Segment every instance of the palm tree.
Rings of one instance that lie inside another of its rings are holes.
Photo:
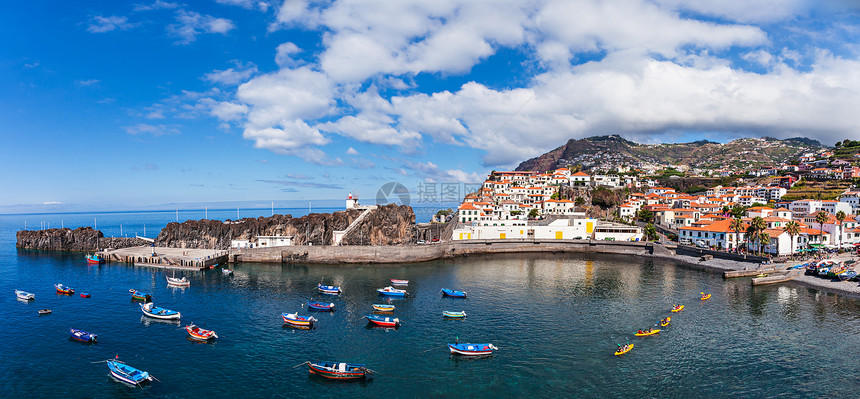
[[[744,224],[741,218],[736,218],[731,221],[730,225],[730,229],[736,232],[735,241],[735,247],[736,251],[738,246],[738,241],[740,237],[740,233],[744,230]]]
[[[783,231],[790,235],[791,243],[791,254],[794,255],[794,242],[793,237],[800,234],[800,224],[795,221],[790,221],[783,227]]]
[[[750,224],[754,229],[753,235],[758,234],[762,232],[767,228],[767,224],[763,218],[757,216],[753,218]],[[759,252],[761,252],[761,242],[759,239]],[[755,237],[758,239],[761,237]]]
[[[760,252],[764,252],[764,245],[768,245],[770,242],[770,236],[769,234],[765,232],[761,232],[758,236],[759,241],[760,245],[759,244]],[[763,243],[768,243],[766,244],[761,244]]]
[[[757,233],[755,228],[751,225],[748,225],[745,232],[745,241],[747,241],[747,245],[746,245],[748,254],[750,252],[751,252],[749,249],[756,238]]]
[[[818,222],[820,226],[820,230],[819,249],[822,244],[823,234],[823,223],[827,222],[829,220],[830,216],[828,212],[821,210],[823,211],[818,211],[818,212],[814,220],[817,224]]]
[[[847,218],[847,215],[842,211],[838,211],[835,216],[835,217],[839,223],[839,240],[838,247],[840,251],[841,249],[842,233],[842,225],[843,221]]]

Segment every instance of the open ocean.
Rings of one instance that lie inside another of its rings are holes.
[[[852,376],[860,343],[860,300],[793,286],[751,287],[749,279],[723,280],[719,275],[688,269],[668,261],[618,256],[551,255],[474,257],[406,265],[356,266],[238,264],[232,277],[223,276],[220,270],[186,273],[192,284],[188,289],[169,288],[164,280],[170,271],[113,264],[88,267],[82,254],[16,250],[15,231],[27,228],[92,225],[93,217],[106,235],[142,234],[144,223],[149,237],[175,218],[175,211],[163,212],[0,216],[0,311],[5,339],[0,351],[0,397],[142,398],[241,397],[650,397],[664,398],[777,397],[858,397]],[[130,297],[129,288],[150,292],[156,305],[182,312],[182,326],[192,322],[216,331],[221,338],[209,344],[190,341],[178,325],[145,319]],[[375,292],[393,278],[409,279],[409,298],[392,300],[403,326],[395,330],[368,328],[363,316],[372,312],[371,304],[384,302]],[[292,367],[307,361],[330,360],[363,363],[378,373],[374,379],[360,382],[334,382],[308,375],[307,366]],[[143,388],[132,388],[112,380],[104,363],[92,363],[115,357],[150,373],[161,380]],[[490,358],[464,358],[450,355],[444,345],[458,338],[460,342],[492,343],[500,349]],[[281,312],[312,313],[319,321],[315,329],[302,331],[282,326]],[[637,338],[632,334],[671,314],[673,323],[656,336]],[[70,326],[99,334],[98,344],[87,345],[68,340]],[[301,306],[308,299],[331,301],[337,305],[334,313],[314,313]],[[341,296],[320,296],[314,288],[319,281],[342,286]],[[59,281],[93,297],[56,295],[52,285]],[[468,291],[468,299],[442,298],[440,288]],[[443,320],[442,310],[467,311],[466,320]],[[16,300],[13,289],[33,292],[37,299],[28,303]],[[630,354],[613,356],[618,343],[636,343]],[[234,211],[209,211],[209,218],[236,218]],[[668,311],[675,302],[687,305],[684,312],[673,314]],[[180,221],[204,216],[180,211]],[[269,216],[270,210],[260,210],[240,216]],[[699,301],[701,291],[713,294],[709,301]],[[41,308],[53,309],[52,315],[38,316]]]

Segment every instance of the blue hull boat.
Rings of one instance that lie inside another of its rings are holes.
[[[397,289],[390,286],[388,287],[377,289],[377,290],[380,295],[398,297],[406,297],[408,294],[405,290]]]
[[[318,302],[308,301],[308,308],[313,310],[322,311],[333,311],[335,306],[334,303],[324,303]]]
[[[97,343],[97,334],[89,333],[83,330],[75,329],[70,327],[70,338],[77,341],[87,343]]]
[[[333,286],[323,285],[320,283],[318,283],[318,290],[320,293],[327,294],[336,295],[342,293],[342,292],[341,288],[337,286]]]
[[[181,315],[180,312],[175,311],[155,306],[152,302],[144,304],[139,304],[140,308],[144,315],[149,317],[158,319],[167,320],[180,319]]]
[[[148,372],[137,369],[118,360],[107,360],[106,362],[112,376],[121,381],[133,385],[139,385],[147,381],[152,381],[153,377]]]
[[[443,294],[443,296],[448,296],[452,297],[465,298],[467,297],[467,293],[463,291],[458,291],[444,288],[440,290]]]

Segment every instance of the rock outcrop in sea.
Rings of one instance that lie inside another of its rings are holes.
[[[135,238],[117,237],[104,237],[103,233],[90,227],[81,227],[73,230],[68,228],[39,230],[25,230],[16,232],[16,247],[26,249],[77,251],[94,251],[107,248],[123,248],[150,244],[144,240]]]

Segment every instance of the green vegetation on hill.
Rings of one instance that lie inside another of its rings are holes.
[[[832,181],[821,182],[815,181],[802,181],[790,189],[781,199],[783,201],[792,201],[805,199],[824,200],[834,200],[850,187],[850,182]]]

